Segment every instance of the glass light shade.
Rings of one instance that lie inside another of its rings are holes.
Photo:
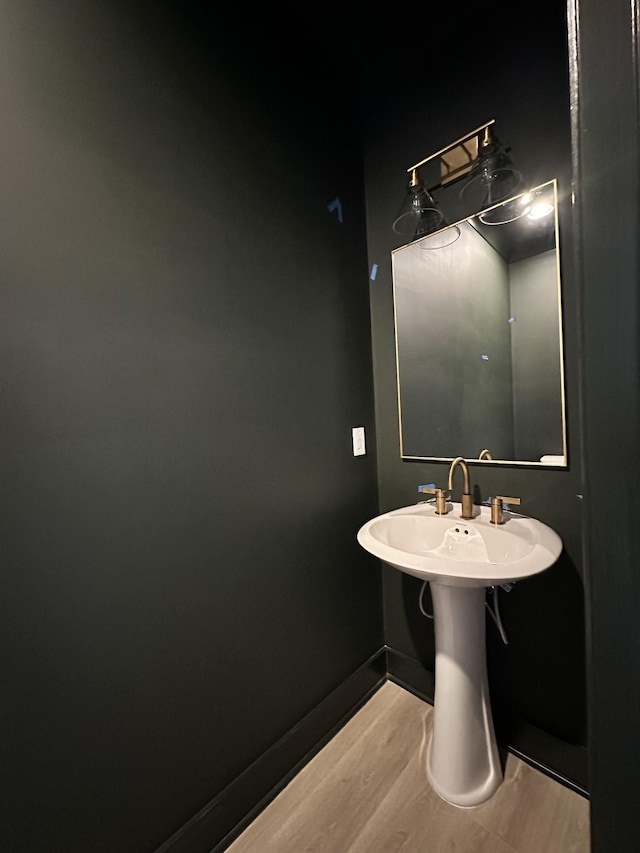
[[[407,188],[407,193],[392,227],[394,232],[405,238],[410,242],[432,233],[442,228],[447,224],[443,214],[438,208],[435,201],[414,170]]]

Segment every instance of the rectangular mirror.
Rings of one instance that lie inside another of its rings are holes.
[[[401,458],[419,460],[449,460],[460,455],[471,461],[483,457],[514,464],[566,466],[567,461],[557,200],[557,182],[553,180],[471,217],[392,251],[392,259]]]

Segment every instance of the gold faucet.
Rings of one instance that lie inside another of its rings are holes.
[[[446,494],[444,489],[435,487],[419,486],[419,492],[432,494],[436,496],[435,500],[436,504],[436,514],[443,515],[448,513]]]
[[[520,498],[508,497],[497,495],[491,498],[491,508],[490,523],[495,524],[502,525],[505,521],[503,513],[503,502],[509,504],[520,505],[521,501]]]
[[[463,491],[461,499],[461,518],[465,519],[469,519],[473,518],[473,499],[470,490],[470,482],[468,466],[464,458],[459,456],[452,461],[449,472],[448,489],[450,492],[452,489],[452,482],[455,469],[459,466],[462,468],[464,480],[463,487]]]

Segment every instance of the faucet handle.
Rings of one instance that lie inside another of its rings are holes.
[[[491,502],[491,516],[490,521],[494,524],[504,524],[503,507],[503,503],[518,505],[521,503],[521,499],[517,497],[509,497],[498,495],[492,497]]]
[[[436,514],[444,515],[448,513],[446,493],[444,489],[434,487],[420,486],[419,491],[423,493],[434,494],[436,497]]]

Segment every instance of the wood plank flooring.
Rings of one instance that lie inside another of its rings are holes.
[[[444,802],[432,791],[426,778],[425,755],[431,726],[432,708],[402,688],[388,681],[307,765],[228,848],[228,853],[589,853],[589,801],[511,755],[507,758],[504,783],[489,801],[472,809],[461,809]]]

